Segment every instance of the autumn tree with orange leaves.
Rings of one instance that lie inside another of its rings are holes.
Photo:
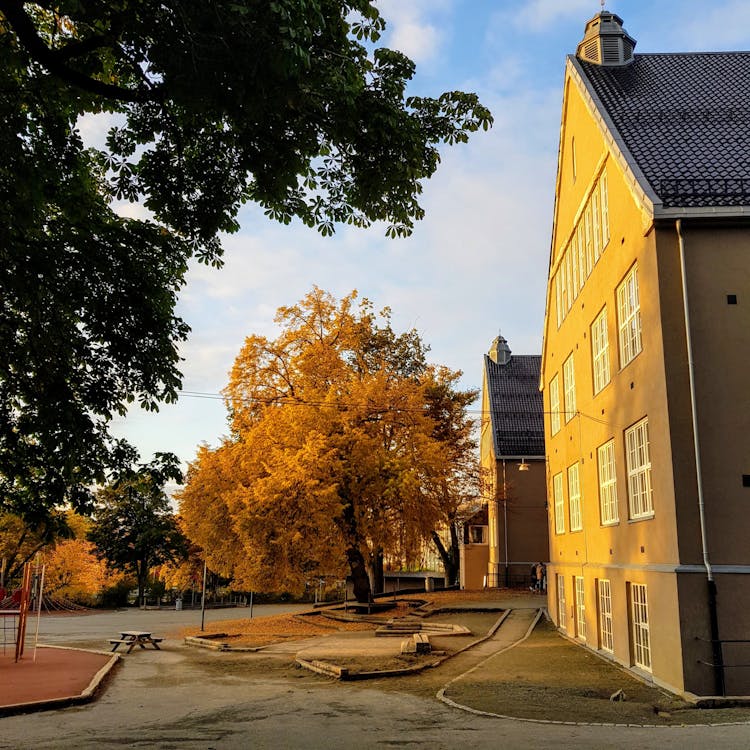
[[[372,594],[368,570],[375,568],[383,552],[409,561],[440,523],[449,522],[444,501],[457,466],[455,452],[445,437],[445,414],[437,402],[455,391],[458,373],[426,364],[426,348],[415,329],[398,334],[392,328],[388,308],[377,315],[367,300],[358,301],[356,291],[339,301],[316,287],[298,305],[280,308],[275,319],[282,332],[275,340],[249,335],[233,367],[225,395],[230,417],[231,436],[216,449],[203,448],[189,470],[186,485],[179,498],[183,525],[190,539],[204,548],[210,569],[233,578],[235,586],[259,591],[300,590],[312,576],[351,574],[356,598],[365,602]],[[464,392],[464,408],[474,392]]]

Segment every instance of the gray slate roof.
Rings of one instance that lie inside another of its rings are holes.
[[[574,59],[584,79],[600,100],[628,150],[665,207],[737,206],[750,204],[750,52],[723,53],[639,54],[630,65],[619,67],[604,67]]]
[[[484,361],[492,429],[496,456],[532,457],[545,455],[544,436],[543,403],[539,386],[541,355],[513,355],[506,365],[496,364],[489,356],[485,355]]]

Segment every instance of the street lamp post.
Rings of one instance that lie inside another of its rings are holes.
[[[201,632],[204,631],[205,609],[206,587],[207,563],[204,558],[203,574],[202,587],[201,610]]]

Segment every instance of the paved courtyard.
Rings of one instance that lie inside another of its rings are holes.
[[[750,725],[653,728],[559,725],[493,718],[459,710],[436,699],[432,686],[440,682],[438,669],[429,676],[429,691],[417,678],[407,685],[385,679],[362,683],[342,683],[317,676],[289,664],[284,667],[261,654],[230,654],[185,648],[179,641],[166,639],[161,650],[136,651],[125,657],[100,697],[93,704],[0,719],[0,748],[144,748],[228,749],[239,748],[387,748],[391,747],[446,748],[469,746],[476,748],[680,748],[750,748]],[[131,611],[75,617],[42,617],[40,636],[42,642],[102,648],[119,628],[148,630],[161,635],[200,621],[200,612],[150,612]],[[247,611],[207,611],[208,619],[246,617]],[[478,669],[488,681],[500,677],[491,673],[493,660]],[[255,615],[280,613],[281,607],[255,608]]]

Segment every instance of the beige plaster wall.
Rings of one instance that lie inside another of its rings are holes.
[[[465,589],[479,589],[483,588],[486,574],[487,576],[488,554],[489,549],[488,545],[470,544],[462,546],[461,559],[461,586]]]

